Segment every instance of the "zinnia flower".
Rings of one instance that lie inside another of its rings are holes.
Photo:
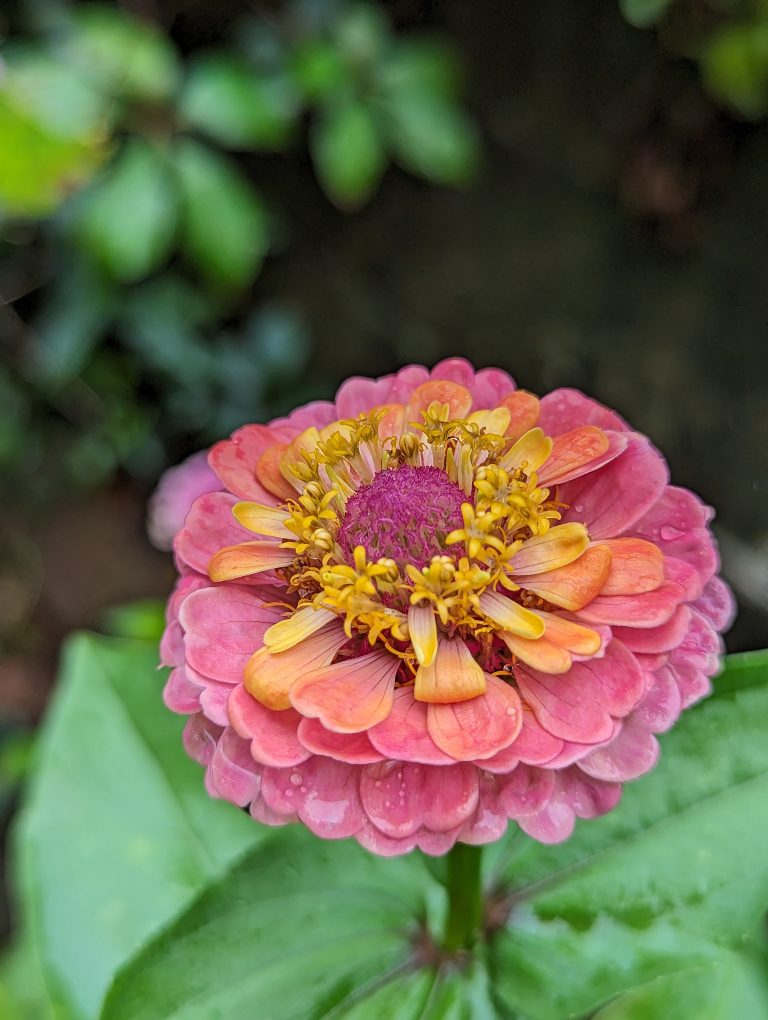
[[[165,692],[167,706],[190,717],[185,730],[186,750],[206,768],[207,788],[271,826],[300,821],[322,838],[353,837],[375,853],[445,853],[457,840],[477,845],[499,839],[511,820],[542,843],[564,840],[579,818],[598,816],[617,805],[623,784],[652,769],[659,753],[655,735],[671,727],[682,710],[708,694],[732,608],[730,592],[716,576],[718,557],[708,525],[712,512],[688,491],[668,485],[667,465],[652,444],[611,411],[575,390],[559,389],[539,400],[498,369],[475,371],[462,359],[449,359],[431,371],[417,365],[377,380],[350,378],[331,402],[315,402],[267,425],[245,425],[207,455],[220,489],[197,497],[173,543],[181,576],[170,602],[161,659],[172,668]]]

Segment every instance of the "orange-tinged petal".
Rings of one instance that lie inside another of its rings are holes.
[[[432,380],[419,385],[412,393],[406,408],[405,420],[408,425],[413,422],[420,423],[422,413],[434,402],[448,405],[450,419],[465,418],[470,412],[473,402],[471,394],[462,386],[447,380]]]
[[[300,490],[298,480],[288,481],[281,471],[281,463],[288,444],[275,444],[267,449],[257,462],[255,469],[256,478],[264,487],[282,499],[296,498],[296,492]]]
[[[258,649],[247,662],[244,675],[244,686],[252,696],[268,708],[275,710],[284,710],[292,707],[288,693],[295,681],[312,669],[329,665],[340,648],[348,639],[340,622],[334,622],[307,638],[294,647],[280,653],[272,653],[265,646]]]
[[[600,595],[623,595],[642,594],[656,590],[664,582],[664,558],[660,549],[654,543],[638,538],[621,538],[604,541],[612,553],[611,569]]]
[[[540,402],[536,396],[524,390],[517,390],[507,395],[499,402],[499,406],[506,408],[510,413],[510,420],[505,434],[510,437],[517,438],[523,435],[535,426],[539,418],[540,412]]]
[[[600,593],[609,575],[611,563],[611,551],[606,545],[602,544],[588,548],[579,559],[563,567],[526,578],[525,588],[557,606],[570,610],[577,610],[586,605]]]
[[[485,694],[469,701],[450,704],[429,704],[427,722],[429,734],[436,745],[449,756],[459,761],[483,760],[491,757],[511,744],[521,730],[523,718],[522,707],[518,693],[507,683],[492,674],[486,674],[487,688]]]
[[[253,574],[286,566],[292,563],[296,555],[292,550],[281,548],[280,542],[266,541],[253,541],[223,548],[214,555],[209,564],[208,572],[211,580],[217,582],[231,580]]]
[[[523,637],[535,640],[544,634],[545,626],[543,620],[530,611],[506,596],[493,591],[488,590],[479,597],[479,606],[484,615],[501,628]]]
[[[315,452],[322,437],[319,430],[315,426],[311,426],[293,439],[282,454],[279,465],[282,476],[289,485],[298,491],[302,491],[303,485],[290,470],[293,465],[304,461],[303,453],[311,454]],[[339,423],[333,423],[329,426],[325,427],[323,431],[328,435],[341,430]]]
[[[471,424],[476,424],[487,433],[501,436],[505,436],[511,417],[509,410],[503,407],[500,407],[492,410],[481,410],[474,412],[468,416],[467,421]]]
[[[579,558],[589,545],[589,538],[587,530],[582,524],[570,523],[553,527],[544,535],[531,538],[525,541],[521,549],[512,557],[511,564],[514,575],[525,576],[551,570],[568,564]]]
[[[271,507],[253,502],[239,502],[232,509],[233,514],[240,524],[252,532],[286,540],[294,537],[285,525],[288,515],[285,510],[279,507]]]
[[[393,436],[400,436],[404,432],[406,425],[405,405],[393,403],[379,406],[373,409],[377,412],[384,412],[379,424],[379,437],[384,440]]]
[[[318,718],[327,729],[340,733],[354,733],[366,730],[387,718],[392,708],[395,686],[395,679],[401,661],[387,651],[376,651],[367,655],[313,670],[295,682],[290,691],[291,704],[304,716]]]
[[[519,468],[523,468],[527,474],[538,471],[539,468],[549,457],[553,442],[540,428],[536,427],[528,431],[515,442],[511,448],[499,461],[500,466],[506,471],[511,472]]]
[[[417,701],[439,704],[447,704],[469,700],[483,694],[487,688],[485,674],[461,638],[442,638],[439,643],[436,658],[432,665],[419,667],[415,679],[414,696]]]
[[[315,633],[337,617],[332,611],[322,608],[318,608],[310,605],[297,610],[289,617],[274,624],[264,633],[264,645],[273,653],[283,652],[293,647]]]
[[[549,486],[565,482],[575,471],[604,454],[608,449],[610,444],[608,436],[600,429],[594,426],[584,426],[572,430],[555,438],[549,458],[539,471],[538,481]]]
[[[573,661],[568,651],[543,637],[536,640],[528,640],[507,632],[501,632],[499,636],[513,654],[523,662],[532,667],[546,673],[555,674],[561,674],[567,672]]]
[[[533,610],[534,614],[543,618],[546,627],[544,636],[546,640],[563,648],[575,655],[584,656],[594,656],[599,652],[602,641],[600,634],[590,628],[547,611]]]
[[[438,641],[435,611],[431,605],[425,606],[416,605],[410,607],[408,613],[408,626],[410,638],[419,664],[423,667],[431,666],[437,653]]]

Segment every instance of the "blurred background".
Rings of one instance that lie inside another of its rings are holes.
[[[768,4],[763,0],[397,0],[391,2],[142,0],[96,4],[51,0],[5,0],[0,18],[0,812],[7,819],[52,682],[59,642],[72,628],[93,627],[140,634],[156,626],[150,599],[166,594],[174,576],[168,556],[152,548],[145,535],[146,500],[162,470],[246,422],[270,419],[309,399],[329,397],[348,374],[376,375],[455,354],[508,369],[523,387],[540,394],[559,385],[577,386],[617,409],[667,454],[674,478],[714,505],[726,573],[742,609],[728,640],[732,652],[768,645],[768,386]]]

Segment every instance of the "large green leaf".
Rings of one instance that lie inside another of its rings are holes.
[[[337,205],[347,208],[354,208],[364,203],[377,187],[386,165],[386,156],[380,139],[378,126],[370,109],[361,101],[352,100],[332,105],[320,115],[313,127],[311,137],[312,156],[317,176],[325,192]]]
[[[663,974],[720,958],[724,947],[738,947],[753,936],[768,904],[768,864],[764,855],[768,836],[768,670],[762,653],[736,659],[741,688],[708,701],[684,716],[675,730],[664,738],[660,766],[649,776],[626,788],[622,805],[607,817],[580,825],[571,841],[549,849],[528,843],[502,867],[512,906],[508,925],[496,943],[499,992],[511,1006],[521,1009],[534,1020],[555,1020],[596,1007],[612,995]],[[744,675],[750,667],[756,675],[747,681]]]
[[[76,217],[76,228],[81,242],[94,259],[115,278],[126,282],[141,279],[158,266],[169,253],[177,223],[177,198],[173,179],[163,153],[145,142],[135,138],[129,140],[101,179],[95,181],[87,193],[81,197],[81,204]]]
[[[153,645],[81,636],[71,642],[65,652],[61,680],[45,727],[36,774],[20,824],[18,846],[30,916],[51,986],[78,1017],[95,1017],[113,974],[153,934],[163,928],[265,832],[229,805],[211,800],[203,791],[200,767],[187,759],[181,746],[182,720],[167,711],[161,701],[163,678],[156,670],[156,650]]]
[[[176,165],[182,196],[182,246],[189,256],[214,284],[225,290],[236,290],[249,284],[258,273],[269,246],[267,214],[261,198],[235,164],[207,147],[191,139],[184,139],[179,143],[176,156]]]

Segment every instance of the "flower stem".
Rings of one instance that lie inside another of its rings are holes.
[[[481,860],[482,848],[457,842],[446,858],[447,868],[446,886],[449,900],[448,912],[443,945],[443,949],[450,953],[470,948],[478,937],[482,923],[483,907],[481,875]]]

